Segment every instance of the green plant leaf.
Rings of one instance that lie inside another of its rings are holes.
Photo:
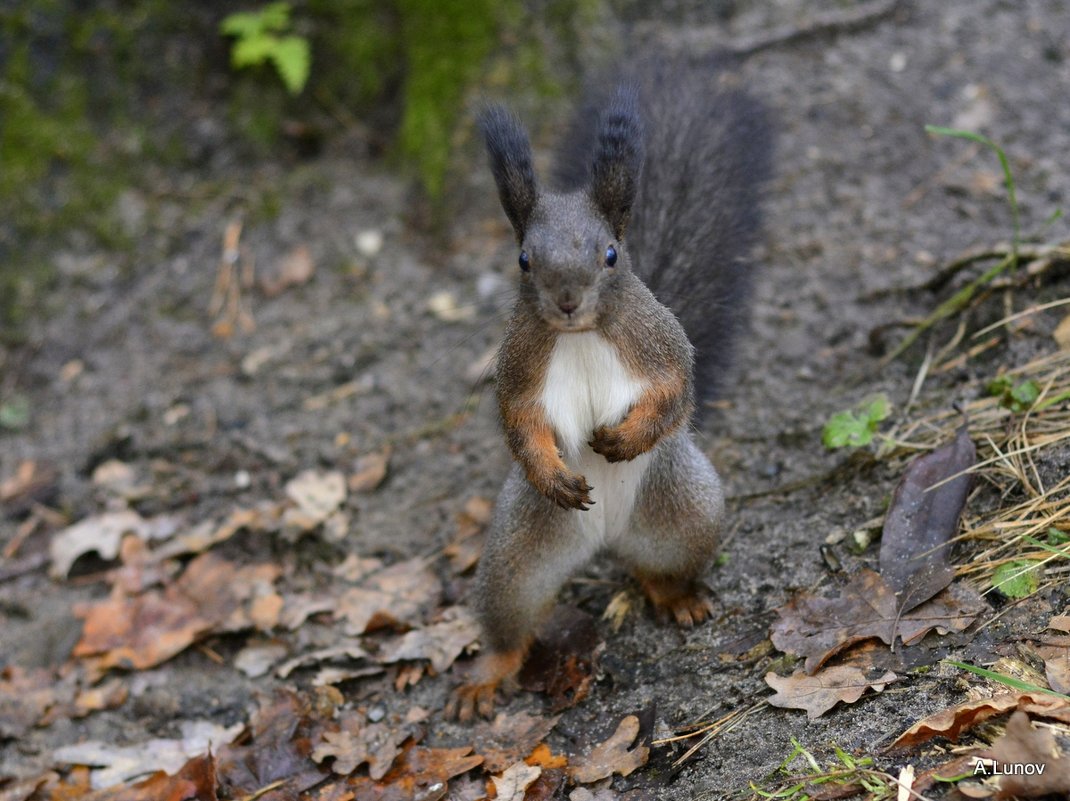
[[[311,58],[309,44],[307,40],[299,36],[286,36],[277,42],[270,55],[279,75],[290,93],[294,95],[299,94],[306,84],[309,76]]]
[[[944,660],[948,664],[1002,684],[1023,692],[1040,693],[1070,700],[1069,696],[1044,687],[1021,680],[1014,677],[969,664],[953,660]]]
[[[263,31],[283,32],[289,28],[291,7],[289,2],[274,2],[264,7],[259,13]]]
[[[0,428],[13,429],[21,429],[26,427],[29,423],[31,415],[30,401],[24,396],[19,395],[12,398],[0,406]]]
[[[259,35],[253,38],[243,38],[234,43],[231,53],[231,59],[234,69],[260,65],[273,56],[280,42],[274,35]]]
[[[1037,568],[1037,562],[1030,560],[1015,560],[999,566],[991,578],[992,586],[1011,599],[1021,599],[1034,593],[1039,586],[1040,577]]]
[[[1070,533],[1064,532],[1054,527],[1050,527],[1047,531],[1047,540],[1049,545],[1058,545],[1070,542]]]
[[[1021,407],[1015,411],[1023,411],[1031,407],[1040,395],[1040,388],[1033,380],[1028,380],[1014,387],[1011,391],[1011,397],[1015,403]]]
[[[220,32],[225,35],[240,38],[255,37],[263,32],[263,18],[261,12],[238,12],[225,17],[220,24]]]
[[[837,412],[830,417],[823,430],[822,437],[823,444],[830,450],[848,446],[857,447],[867,445],[872,441],[880,422],[889,416],[891,409],[887,396],[882,393],[866,398],[854,409]]]

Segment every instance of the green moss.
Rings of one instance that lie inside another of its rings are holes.
[[[509,3],[499,4],[489,0],[398,0],[401,17],[402,42],[406,61],[406,75],[403,99],[403,113],[398,141],[400,154],[415,170],[429,196],[436,199],[442,194],[453,134],[459,117],[465,92],[481,72],[495,39],[499,24],[499,8],[509,8]]]

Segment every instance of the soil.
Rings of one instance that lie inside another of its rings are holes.
[[[232,164],[222,178],[234,192],[197,196],[198,176],[161,176],[158,194],[126,193],[126,222],[138,248],[132,269],[116,268],[127,257],[74,242],[57,251],[56,313],[35,320],[29,345],[7,355],[5,386],[30,397],[33,415],[28,429],[0,434],[0,478],[28,459],[51,462],[62,472],[55,504],[73,520],[100,511],[102,499],[88,477],[93,466],[114,455],[169,487],[138,504],[144,514],[172,510],[193,523],[263,499],[278,499],[284,482],[309,466],[350,470],[356,455],[393,444],[389,476],[379,490],[352,498],[353,526],[341,546],[242,535],[224,547],[236,558],[294,559],[305,583],[349,552],[391,560],[438,551],[452,539],[456,515],[471,496],[493,497],[508,465],[489,384],[474,378],[474,367],[501,336],[514,270],[514,247],[486,170],[471,170],[445,239],[414,233],[411,193],[404,183],[343,139],[312,160]],[[1070,49],[1070,8],[1061,0],[948,0],[909,4],[861,29],[815,35],[761,50],[740,62],[740,76],[775,112],[779,143],[753,319],[728,399],[710,413],[698,437],[726,481],[731,517],[723,563],[708,576],[719,611],[716,621],[687,632],[660,625],[647,610],[629,617],[618,633],[598,623],[607,644],[600,677],[589,698],[566,713],[551,741],[568,750],[602,736],[620,716],[655,704],[659,734],[703,715],[710,719],[766,696],[767,659],[722,660],[764,640],[775,610],[797,589],[826,586],[833,578],[819,548],[830,534],[854,531],[882,513],[897,476],[892,468],[824,450],[819,431],[829,415],[876,391],[887,392],[898,410],[904,407],[925,345],[883,367],[870,335],[879,324],[924,315],[943,297],[911,290],[962,250],[1009,239],[1010,221],[995,155],[962,141],[930,137],[926,123],[978,130],[1007,148],[1016,177],[1023,227],[1030,232],[1070,199]],[[653,798],[725,798],[769,774],[791,752],[790,735],[825,756],[833,745],[871,755],[914,721],[962,698],[952,678],[936,673],[915,677],[812,722],[799,711],[766,709],[715,741],[679,772],[668,767],[682,749],[658,749],[649,767],[616,786],[645,788]],[[178,720],[206,717],[227,725],[244,718],[254,694],[305,679],[248,678],[231,664],[243,636],[211,640],[223,663],[194,648],[139,677],[132,697],[120,708],[35,730],[24,740],[0,742],[2,772],[26,776],[48,767],[55,748],[89,738],[127,744],[174,731]],[[317,268],[313,280],[270,298],[249,292],[256,331],[217,339],[207,310],[234,195],[271,189],[281,199],[276,217],[246,222],[241,241],[260,271],[268,271],[296,246],[307,245]],[[79,634],[71,605],[106,593],[99,583],[50,580],[43,569],[0,583],[1,666],[62,663]],[[812,4],[682,6],[662,31],[708,23],[729,44],[811,19]],[[1051,345],[1036,329],[925,383],[922,402],[940,409],[972,392],[998,366]],[[568,587],[564,599],[598,616],[628,579],[610,563],[597,563]],[[457,669],[382,701],[441,709]],[[428,299],[438,292],[451,292],[468,318],[448,323],[429,311]],[[431,742],[464,744],[466,728],[436,719]],[[352,380],[356,390],[312,412],[303,403]],[[854,556],[841,545],[835,550],[848,569],[875,564],[876,547]],[[520,692],[506,709],[542,710],[544,698]],[[356,244],[366,230],[382,233],[383,248],[370,256]],[[11,542],[19,521],[0,517],[0,543]],[[47,537],[32,537],[19,556],[47,550]],[[997,319],[1003,310],[993,303],[971,325]],[[468,580],[449,582],[451,597],[463,599]],[[1066,238],[1062,220],[1044,232],[1049,240]],[[266,358],[255,371],[242,361],[254,353]],[[896,770],[895,756],[877,756],[879,766]],[[939,348],[953,332],[939,329],[932,342]]]

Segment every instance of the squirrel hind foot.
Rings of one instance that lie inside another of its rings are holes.
[[[448,700],[444,709],[445,719],[466,723],[478,716],[488,719],[493,716],[497,690],[504,684],[511,684],[522,665],[529,647],[525,646],[502,652],[492,651],[480,656],[468,681],[455,689]]]
[[[680,627],[691,628],[714,616],[714,607],[706,591],[696,582],[686,582],[660,577],[638,577],[646,595],[654,606],[656,614],[663,621],[673,619]]]

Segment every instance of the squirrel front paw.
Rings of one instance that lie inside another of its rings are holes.
[[[628,435],[621,426],[609,427],[603,426],[594,431],[592,440],[588,443],[595,452],[605,457],[607,461],[612,463],[631,460],[652,448],[654,443],[646,443]]]
[[[593,488],[587,484],[585,477],[565,470],[558,470],[551,477],[547,486],[543,489],[543,493],[562,508],[586,511],[594,502],[589,495]]]

